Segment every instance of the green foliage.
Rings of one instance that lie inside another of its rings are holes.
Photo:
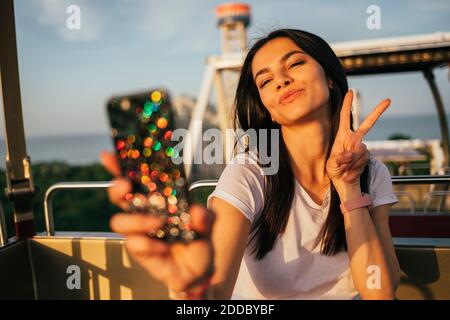
[[[388,138],[388,140],[408,140],[412,139],[411,136],[407,135],[408,134],[398,133],[393,133],[395,134],[391,134]]]
[[[109,221],[112,215],[121,210],[109,201],[106,189],[86,189],[82,190],[60,190],[55,193],[53,199],[53,209],[55,230],[60,231],[110,231],[109,225]],[[44,201],[45,193],[51,185],[59,182],[80,181],[110,181],[112,177],[100,164],[96,164],[84,166],[74,166],[59,162],[44,163],[32,165],[32,170],[34,182],[37,191],[33,199],[33,209],[36,231],[41,232],[45,231],[44,208]],[[2,192],[0,198],[4,207],[7,223],[7,230],[9,238],[14,235],[13,212],[12,202],[6,199],[4,192]],[[192,192],[190,195],[192,202],[206,204],[207,197],[212,192],[214,188],[202,188]],[[0,170],[0,187],[4,190],[6,186],[6,179],[4,170]]]
[[[53,207],[55,227],[56,231],[109,231],[109,218],[120,209],[111,204],[107,196],[106,189],[100,190],[87,189],[85,190],[62,190],[55,193],[53,200]],[[36,231],[41,232],[45,230],[44,211],[44,198],[46,190],[52,185],[58,182],[77,181],[106,181],[111,180],[111,176],[100,164],[96,164],[84,166],[74,166],[59,162],[44,163],[32,165],[32,170],[35,186],[37,191],[33,199],[33,208],[35,221]],[[6,199],[3,191],[0,198],[4,207],[7,223],[8,237],[14,236],[13,215],[13,209],[11,201]],[[2,169],[0,172],[0,187],[4,190],[6,186],[6,180],[5,173]]]
[[[208,197],[214,190],[214,187],[203,187],[198,189],[197,189],[190,192],[189,197],[190,201],[193,203],[199,203],[205,205]]]
[[[401,164],[397,162],[389,162],[385,163],[390,171],[391,175],[430,175],[430,166],[432,155],[430,151],[425,148],[421,148],[423,149],[418,149],[419,153],[424,154],[427,158],[424,160],[412,161],[407,163],[407,169],[405,173],[405,167],[401,168],[402,165],[404,166],[405,164]]]

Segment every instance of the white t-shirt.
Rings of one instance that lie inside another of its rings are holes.
[[[296,180],[295,185],[295,192],[285,232],[279,235],[272,250],[268,252],[262,260],[256,260],[251,252],[251,246],[246,248],[231,299],[354,299],[358,294],[354,287],[350,269],[348,253],[343,251],[332,256],[320,255],[320,244],[313,247],[327,216],[330,202],[330,188],[321,205],[314,202],[302,186]],[[209,200],[213,197],[218,197],[230,203],[240,210],[245,217],[252,223],[262,210],[264,202],[264,178],[262,170],[255,161],[255,153],[239,154],[225,168],[214,191],[208,198],[208,208],[210,205]],[[393,191],[390,173],[383,163],[371,157],[369,164],[369,192],[373,199],[373,207],[385,204],[399,202]]]

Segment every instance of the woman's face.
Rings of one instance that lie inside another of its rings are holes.
[[[281,125],[295,124],[300,120],[317,113],[321,108],[328,108],[329,90],[330,83],[319,63],[301,49],[289,38],[282,37],[271,40],[258,50],[253,59],[252,64],[252,75],[259,92],[261,100],[273,119]]]

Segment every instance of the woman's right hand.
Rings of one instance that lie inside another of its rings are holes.
[[[181,292],[194,288],[208,279],[213,273],[214,268],[213,259],[213,249],[210,236],[215,216],[213,212],[200,205],[193,205],[189,212],[191,216],[193,229],[202,237],[188,244],[176,243],[170,244],[149,237],[148,233],[162,226],[162,220],[154,216],[139,214],[122,213],[114,215],[110,222],[111,229],[116,232],[126,236],[126,247],[131,256],[148,272],[156,279],[162,282],[175,292]],[[121,177],[119,164],[115,154],[108,152],[102,152],[100,156],[103,166],[115,177],[113,186],[108,189],[108,194],[110,201],[127,212],[128,203],[125,199],[125,195],[131,190],[131,183],[125,178]]]

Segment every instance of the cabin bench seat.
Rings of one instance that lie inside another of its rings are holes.
[[[11,242],[0,249],[0,299],[117,299],[168,299],[168,290],[164,285],[154,279],[129,256],[125,248],[123,237],[113,233],[85,233],[60,232],[51,237],[40,235],[28,240]],[[396,298],[401,299],[450,299],[450,239],[442,238],[394,238],[396,252],[402,271],[401,283],[396,292]],[[79,283],[75,280],[78,275]]]

